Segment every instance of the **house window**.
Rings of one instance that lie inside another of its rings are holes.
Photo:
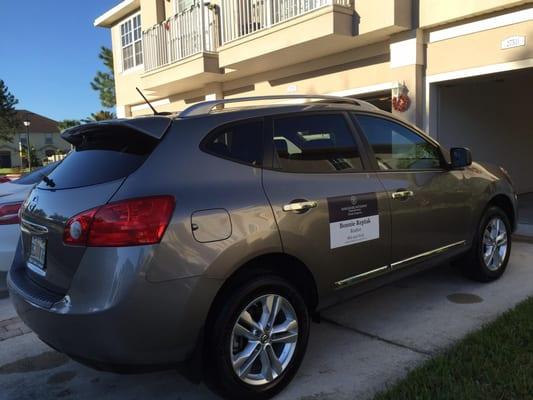
[[[142,35],[141,22],[141,18],[140,13],[123,22],[120,26],[121,35],[122,53],[123,71],[130,69],[143,63]]]
[[[51,133],[47,133],[46,135],[45,133],[45,144],[49,145],[53,144],[53,135]]]

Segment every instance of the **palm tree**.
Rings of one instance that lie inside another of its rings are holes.
[[[58,127],[61,132],[69,128],[80,125],[81,123],[81,121],[72,119],[66,119],[58,122]]]
[[[99,112],[93,113],[87,118],[82,120],[82,122],[87,123],[95,122],[98,121],[102,121],[116,118],[115,114],[112,112],[104,110],[100,110]]]

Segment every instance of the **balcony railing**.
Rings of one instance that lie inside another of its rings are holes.
[[[258,31],[267,29],[277,24],[300,16],[307,13],[329,5],[338,5],[346,7],[352,7],[352,0],[222,0],[221,7],[222,44],[235,40]]]
[[[196,54],[204,52],[215,52],[219,46],[253,33],[270,28],[276,25],[329,5],[338,5],[349,8],[353,8],[352,0],[222,0],[219,8],[206,6],[198,2],[190,8],[143,32],[144,67],[146,72],[171,64]]]
[[[190,8],[143,32],[144,66],[147,72],[178,61],[199,53],[216,51],[219,44],[219,37],[217,17],[214,10],[206,6],[197,3]]]

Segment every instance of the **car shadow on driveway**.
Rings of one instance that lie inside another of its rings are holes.
[[[533,294],[533,287],[528,283],[533,281],[533,244],[515,243],[507,273],[497,282],[482,284],[467,280],[455,269],[446,265],[406,278],[330,308],[324,312],[321,324],[313,323],[308,351],[301,369],[294,380],[277,399],[365,399],[402,377],[412,368],[466,335]],[[173,371],[139,375],[119,375],[92,370],[67,359],[48,348],[31,333],[0,341],[0,398],[13,399],[37,398],[42,399],[144,399],[148,398],[169,399],[216,399],[205,386],[192,384]]]

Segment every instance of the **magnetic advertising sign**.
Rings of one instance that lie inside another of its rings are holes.
[[[379,217],[376,193],[365,193],[327,198],[329,214],[330,236],[330,245],[331,249],[346,246],[379,238]]]

